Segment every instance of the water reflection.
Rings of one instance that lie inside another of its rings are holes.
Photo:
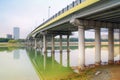
[[[40,77],[40,79],[45,80],[58,80],[63,79],[67,76],[73,73],[74,73],[72,69],[69,67],[67,67],[63,66],[62,61],[63,63],[63,53],[61,52],[59,57],[60,63],[55,59],[56,52],[55,54],[54,51],[51,55],[51,57],[46,55],[48,54],[46,53],[42,53],[38,51],[37,52],[37,56],[36,58],[34,54],[36,51],[34,49],[32,50],[28,48],[27,50],[29,57],[37,72]]]
[[[20,51],[16,49],[15,51],[14,49],[13,57],[14,55],[14,59],[19,59],[20,57]]]
[[[70,67],[70,51],[68,51],[67,54],[67,67]]]
[[[4,51],[11,52],[16,49],[24,49],[24,47],[0,47],[0,52]]]
[[[64,79],[66,75],[67,76],[68,76],[73,73],[74,73],[74,70],[73,69],[78,66],[79,66],[78,61],[79,63],[78,53],[78,49],[72,50],[69,52],[68,52],[64,50],[63,51],[55,50],[56,51],[51,53],[49,50],[48,53],[42,53],[39,51],[33,50],[35,49],[29,49],[28,47],[27,51],[30,59],[35,68],[39,75],[41,79],[46,80],[54,80],[59,79],[57,80]],[[85,52],[85,65],[87,65],[94,64],[95,62],[95,47],[86,47]],[[104,62],[108,62],[108,46],[107,48],[106,46],[101,48],[101,61]],[[118,47],[120,46],[115,46],[115,51],[116,51],[114,56],[115,60],[119,60],[118,56],[120,56],[119,53],[119,49]]]
[[[12,48],[12,47],[10,48],[6,47],[2,47],[0,51],[0,80],[39,80],[39,78],[35,71],[34,70],[34,69],[30,61],[29,60],[28,55],[27,57],[26,50],[24,49]]]
[[[65,77],[67,77],[72,74],[73,75],[75,73],[73,69],[77,66],[79,66],[78,63],[79,60],[78,55],[78,49],[70,50],[72,51],[68,52],[64,50],[61,52],[58,50],[54,50],[56,51],[51,53],[50,49],[47,53],[42,53],[39,51],[33,49],[29,47],[29,48],[24,49],[24,48],[7,47],[3,47],[1,48],[0,49],[0,80],[39,80],[39,79],[38,76],[40,77],[41,80],[57,80],[68,79]],[[93,47],[87,47],[85,50],[85,64],[87,65],[96,63],[95,62],[95,48]],[[102,47],[101,50],[101,58],[102,62],[107,62],[108,60],[108,47]],[[115,46],[114,49],[114,59],[116,60],[120,60],[120,48],[119,46]],[[36,71],[39,74],[37,76]],[[32,61],[32,65],[31,63]],[[35,69],[34,71],[34,67]]]

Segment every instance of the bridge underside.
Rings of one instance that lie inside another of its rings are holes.
[[[108,41],[109,45],[108,55],[109,53],[108,59],[109,63],[114,63],[114,47],[113,49],[114,41],[114,29],[118,29],[119,36],[120,34],[120,1],[118,0],[100,0],[100,1],[96,3],[82,9],[60,19],[55,22],[44,27],[32,34],[31,37],[38,38],[42,39],[43,42],[44,52],[46,51],[47,43],[47,41],[53,41],[51,42],[52,46],[52,51],[54,51],[54,37],[58,35],[60,35],[60,52],[62,49],[62,35],[67,35],[67,46],[69,47],[69,35],[71,35],[71,32],[78,31],[78,42],[80,58],[80,68],[82,69],[84,68],[85,60],[85,44],[84,40],[85,36],[84,31],[87,30],[93,29],[95,32],[95,64],[98,65],[101,63],[101,39],[100,32],[103,30],[100,28],[104,28],[108,29]],[[34,36],[32,35],[34,34]],[[69,48],[67,49],[69,50]]]

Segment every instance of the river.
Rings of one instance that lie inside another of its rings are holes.
[[[63,50],[60,54],[59,50],[55,50],[55,53],[51,54],[51,52],[49,49],[47,53],[42,53],[41,51],[33,49],[29,47],[30,48],[25,48],[1,47],[0,50],[0,80],[62,80],[66,79],[72,74],[76,74],[77,71],[72,68],[75,67],[79,65],[79,58],[78,49],[69,50],[71,51],[69,52],[68,52],[65,50]],[[93,47],[91,48],[86,48],[85,51],[85,56],[86,54],[85,60],[85,65],[94,64],[95,58],[94,59],[95,48]],[[103,47],[101,53],[102,53],[101,56],[102,62],[107,62],[108,58],[108,51],[106,47]],[[119,51],[119,47],[115,47],[114,49],[115,49],[114,59],[117,60],[119,60],[120,59],[120,55],[118,49]]]

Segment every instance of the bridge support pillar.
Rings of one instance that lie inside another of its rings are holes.
[[[70,50],[69,44],[70,40],[69,39],[69,35],[67,35],[67,52],[71,51]]]
[[[114,62],[114,29],[113,28],[109,28],[108,33],[108,39],[109,49],[108,58],[108,62],[109,64],[113,64]]]
[[[43,64],[44,70],[46,70],[46,64],[47,66],[46,60],[47,62],[46,58],[47,60],[47,53],[45,51],[44,56],[43,62],[44,66]]]
[[[40,45],[40,49],[42,52],[43,44],[43,43],[41,39],[40,38],[40,43],[39,47]]]
[[[51,41],[52,46],[52,50],[51,53],[54,53],[55,49],[54,46],[55,44],[54,39],[54,35],[52,35],[52,41],[51,39],[52,43]]]
[[[67,67],[70,67],[70,53],[71,52],[67,51]]]
[[[54,69],[55,59],[55,53],[53,52],[51,56],[52,56],[52,66]]]
[[[37,47],[37,39],[35,37],[34,42],[35,40],[34,45],[35,50]]]
[[[60,51],[60,63],[62,66],[62,60],[63,62],[62,57],[63,59],[62,52],[62,51]]]
[[[32,40],[32,47],[34,47],[34,40]]]
[[[30,40],[27,40],[26,42],[28,47],[29,45],[30,47]]]
[[[100,65],[101,63],[101,40],[100,33],[100,29],[101,28],[97,27],[95,29],[95,65]]]
[[[47,44],[46,35],[43,35],[43,52],[46,53],[47,51]]]
[[[32,39],[30,42],[30,46],[32,47]]]
[[[60,35],[60,52],[62,52],[62,35]]]
[[[84,27],[82,26],[78,26],[78,41],[79,55],[79,68],[82,70],[84,70],[85,62],[85,49],[84,38],[85,36],[84,31]]]

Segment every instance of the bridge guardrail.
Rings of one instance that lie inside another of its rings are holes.
[[[55,14],[44,22],[35,29],[33,31],[37,29],[38,27],[43,25],[53,19],[67,11],[72,8],[76,6],[86,0],[76,0],[74,1],[70,4],[68,5],[64,8]]]

